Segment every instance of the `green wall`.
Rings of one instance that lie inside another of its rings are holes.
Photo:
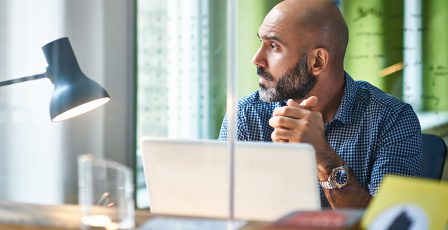
[[[349,29],[349,43],[345,60],[345,69],[354,79],[361,80],[365,80],[376,86],[401,99],[402,85],[402,70],[386,76],[381,76],[381,71],[386,68],[392,65],[403,62],[403,1],[371,0],[343,0],[341,8]]]
[[[403,63],[403,51],[404,47],[403,40],[403,31],[410,28],[404,28],[403,18],[404,10],[404,1],[372,0],[343,0],[341,9],[346,20],[350,31],[350,39],[345,62],[345,68],[355,79],[367,81],[400,99],[402,99],[403,71],[398,71],[384,77],[379,76],[382,69],[398,63]],[[422,28],[416,28],[422,31],[423,74],[422,85],[423,92],[421,96],[424,111],[448,111],[448,61],[448,32],[447,28],[448,16],[448,0],[422,0]],[[413,15],[417,17],[421,15]]]
[[[252,59],[260,44],[257,34],[259,28],[265,16],[270,10],[274,6],[280,2],[280,0],[242,0],[238,2],[238,38],[237,45],[238,49],[237,56],[237,94],[238,98],[244,97],[258,89],[258,77],[256,74],[256,68],[252,61]]]
[[[382,1],[360,0],[346,0],[342,2],[342,11],[346,20],[349,30],[349,44],[347,50],[345,61],[345,68],[353,78],[358,79],[366,80],[375,85],[381,88],[383,86],[383,82],[379,75],[380,70],[384,67],[384,50],[383,45],[384,41],[382,25],[384,21],[382,15]]]
[[[428,0],[422,2],[423,8],[423,75],[424,92],[423,95],[424,110],[431,111],[448,111],[448,31],[447,27],[448,19],[448,0]]]

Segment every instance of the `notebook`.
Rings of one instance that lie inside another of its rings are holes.
[[[153,213],[159,214],[221,218],[229,218],[230,171],[229,166],[229,148],[226,142],[214,140],[173,140],[144,137],[140,141],[141,153],[146,184],[149,191],[150,208]],[[235,142],[234,218],[241,219],[271,221],[293,211],[302,210],[320,210],[320,203],[315,155],[313,147],[307,144],[296,144],[253,142]]]

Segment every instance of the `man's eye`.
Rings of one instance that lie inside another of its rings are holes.
[[[278,45],[274,43],[271,43],[269,44],[270,48],[275,49],[279,48],[278,47]]]

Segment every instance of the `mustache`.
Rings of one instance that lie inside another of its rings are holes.
[[[258,66],[256,68],[257,75],[261,77],[266,80],[272,81],[273,80],[273,76],[269,72],[265,70],[265,68]]]

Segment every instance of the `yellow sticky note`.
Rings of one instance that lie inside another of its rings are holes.
[[[382,184],[377,194],[371,202],[364,215],[361,223],[363,229],[409,229],[412,225],[412,229],[445,229],[448,222],[448,183],[428,179],[404,177],[400,176],[386,176],[383,180]]]

